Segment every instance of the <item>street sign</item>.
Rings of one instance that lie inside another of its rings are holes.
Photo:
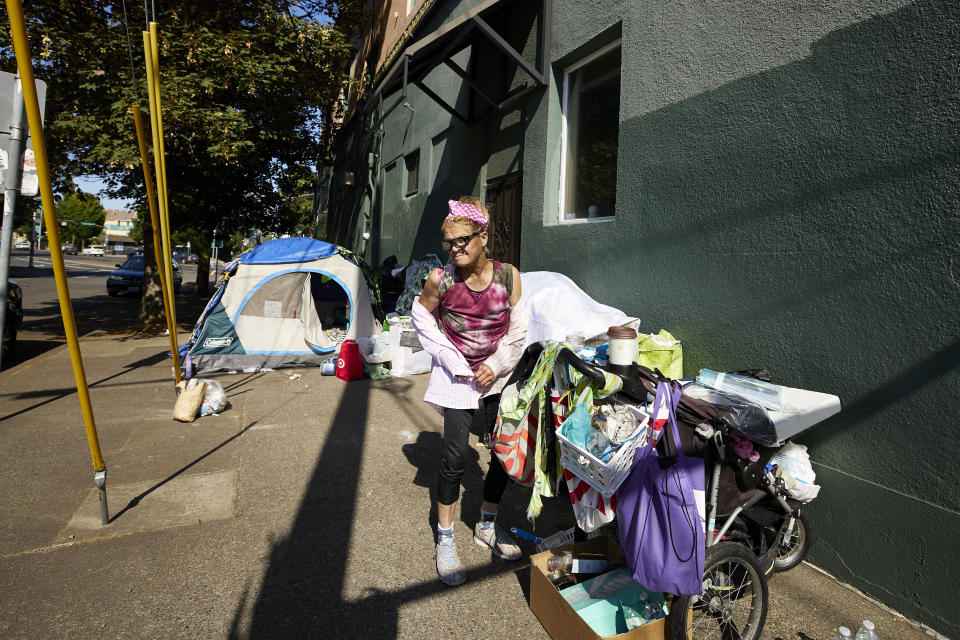
[[[0,72],[0,184],[5,184],[5,176],[6,170],[9,165],[8,152],[14,95],[16,90],[16,75],[8,72]],[[34,154],[32,146],[32,140],[29,136],[26,141],[20,193],[25,196],[37,196],[39,187]],[[36,80],[36,85],[42,122],[44,114],[46,83],[40,80]]]

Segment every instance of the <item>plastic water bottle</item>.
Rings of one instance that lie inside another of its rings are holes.
[[[864,620],[861,627],[856,634],[855,640],[878,640],[878,637],[875,631],[875,624],[868,620]]]
[[[656,620],[664,616],[662,607],[659,603],[649,600],[645,600],[642,604],[642,614],[645,620],[649,622]]]
[[[834,636],[833,640],[852,640],[852,636],[851,632],[848,628],[844,626],[840,626]]]

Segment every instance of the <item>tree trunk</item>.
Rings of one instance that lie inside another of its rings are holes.
[[[161,330],[166,328],[166,321],[159,272],[155,257],[154,249],[152,225],[150,218],[145,212],[140,212],[143,218],[144,278],[141,296],[141,305],[138,324],[143,331]]]
[[[195,296],[204,299],[208,298],[210,294],[209,290],[210,278],[210,251],[209,247],[212,236],[205,234],[198,234],[194,240],[196,242],[198,259],[197,266],[197,272],[195,284]]]

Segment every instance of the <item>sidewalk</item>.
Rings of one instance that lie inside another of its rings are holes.
[[[106,468],[111,524],[101,528],[90,459],[66,348],[60,347],[0,373],[0,428],[6,465],[0,479],[4,510],[0,528],[0,638],[457,638],[538,639],[548,637],[527,606],[528,564],[497,561],[471,542],[471,529],[478,511],[487,452],[481,449],[465,480],[462,520],[456,522],[458,544],[469,582],[458,588],[446,588],[436,579],[429,506],[441,441],[441,420],[421,401],[428,376],[345,383],[314,368],[216,376],[224,385],[232,406],[224,414],[183,425],[170,418],[175,399],[165,338],[88,337],[80,340]],[[895,617],[806,565],[770,580],[770,606],[764,638],[828,640],[839,623],[856,628],[864,617],[874,621],[883,640],[926,637],[919,629]],[[573,523],[567,498],[548,499],[537,530],[548,533]],[[523,517],[529,492],[512,486],[504,498],[502,523],[530,528]]]

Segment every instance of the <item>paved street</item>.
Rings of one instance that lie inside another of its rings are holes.
[[[66,348],[62,345],[49,268],[30,273],[14,262],[27,302],[26,351],[0,375],[0,441],[6,454],[0,481],[0,638],[469,638],[538,639],[548,637],[527,604],[531,545],[523,544],[525,558],[514,565],[496,560],[470,541],[488,455],[478,448],[465,479],[462,516],[454,524],[469,582],[453,590],[438,583],[434,569],[430,501],[441,441],[441,419],[421,402],[428,376],[345,383],[316,369],[291,370],[212,376],[223,383],[232,406],[221,415],[183,425],[169,418],[175,401],[166,338],[131,335],[119,329],[136,314],[136,298],[108,298],[103,283],[116,258],[67,258],[82,337],[81,346],[108,477],[111,524],[101,528],[89,454]],[[806,565],[770,581],[770,609],[764,639],[827,640],[838,624],[856,627],[864,617],[875,621],[883,640],[925,637],[921,630],[895,617]],[[573,523],[568,500],[562,496],[548,501],[536,531],[547,534]],[[523,514],[530,492],[511,486],[503,502],[502,524],[529,528]]]
[[[3,363],[4,368],[16,365],[57,346],[65,343],[50,255],[45,251],[34,255],[34,268],[29,268],[29,252],[15,251],[11,255],[10,278],[18,283],[23,289],[24,323],[18,338],[18,346],[10,361]],[[126,258],[122,255],[97,257],[79,256],[64,256],[76,324],[80,335],[92,333],[123,330],[136,321],[139,310],[139,299],[136,295],[112,298],[106,294],[106,280],[111,271]],[[178,311],[178,324],[192,326],[202,306],[193,297],[196,265],[182,265],[184,279],[181,293],[177,295],[178,309],[184,307],[183,316]]]

